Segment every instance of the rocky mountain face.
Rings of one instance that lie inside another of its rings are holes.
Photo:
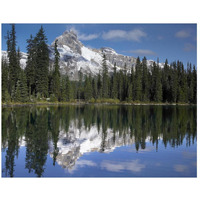
[[[116,51],[111,48],[106,47],[98,49],[89,48],[83,45],[78,39],[77,35],[72,31],[65,31],[62,35],[56,38],[58,46],[58,50],[60,54],[60,71],[63,75],[67,74],[71,80],[78,80],[80,70],[84,74],[97,75],[102,69],[102,57],[104,53],[106,55],[108,70],[109,73],[112,73],[115,62],[117,70],[124,69],[126,63],[126,70],[129,72],[133,66],[134,67],[136,62],[136,58],[128,56],[126,56],[116,53]],[[54,69],[53,68],[54,56],[54,45],[55,41],[49,46],[50,64],[50,70]],[[20,62],[23,69],[25,68],[26,64],[27,54],[22,52],[22,57]],[[150,66],[154,61],[148,60],[146,65]],[[3,57],[7,58],[7,54],[4,50],[2,53]],[[161,68],[164,64],[160,64]]]
[[[112,73],[114,65],[116,62],[117,70],[124,69],[125,64],[126,62],[127,70],[130,71],[133,65],[134,66],[137,58],[121,55],[116,53],[113,49],[109,48],[94,49],[84,46],[78,39],[76,34],[72,31],[65,31],[62,35],[56,38],[58,46],[58,50],[60,54],[60,66],[62,74],[68,74],[70,78],[74,80],[78,79],[78,72],[80,71],[84,74],[88,74],[97,75],[102,69],[102,57],[104,53],[106,56],[108,68],[108,73]],[[53,52],[54,54],[54,45],[55,41],[51,44],[50,48],[50,58],[53,62],[54,57]]]

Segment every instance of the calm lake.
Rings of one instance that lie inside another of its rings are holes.
[[[36,106],[24,107],[2,108],[2,177],[197,177],[197,106],[131,106],[85,105],[83,106]]]

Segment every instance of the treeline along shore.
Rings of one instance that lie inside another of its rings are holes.
[[[60,56],[57,46],[57,41],[55,41],[54,48],[54,62],[53,69],[49,70],[49,52],[44,29],[41,27],[35,37],[31,35],[27,42],[27,60],[25,69],[20,68],[20,50],[17,46],[15,26],[13,23],[11,30],[7,34],[7,51],[8,59],[2,58],[2,105],[21,105],[44,104],[66,104],[95,103],[129,104],[131,105],[162,104],[166,105],[171,104],[197,104],[197,74],[196,67],[189,63],[186,68],[180,60],[169,64],[167,58],[162,69],[159,65],[159,60],[155,62],[149,67],[147,67],[147,60],[145,56],[142,60],[138,57],[135,65],[128,73],[126,63],[123,70],[118,71],[115,63],[113,73],[108,73],[106,56],[102,53],[102,68],[97,76],[92,76],[91,74],[85,75],[80,71],[78,81],[70,80],[68,76],[60,74],[59,60]]]

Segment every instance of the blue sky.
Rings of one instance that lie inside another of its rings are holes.
[[[197,62],[197,24],[16,24],[17,45],[19,46],[21,51],[26,52],[26,41],[31,35],[35,36],[41,25],[43,25],[49,44],[50,44],[60,35],[66,30],[72,29],[76,32],[80,41],[86,46],[94,48],[109,47],[113,48],[116,52],[124,55],[137,57],[138,56],[142,57],[146,56],[149,59],[157,60],[159,57],[160,62],[164,62],[167,57],[169,63],[178,60],[182,61],[186,67],[187,62],[190,62],[196,66]],[[2,24],[2,50],[6,50],[6,41],[4,37],[11,28],[10,24]]]

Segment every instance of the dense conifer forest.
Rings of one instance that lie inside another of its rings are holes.
[[[74,102],[78,101],[91,102],[113,102],[117,103],[122,102],[138,103],[141,102],[148,103],[152,102],[161,103],[182,103],[197,104],[197,74],[196,67],[189,63],[186,68],[180,60],[169,64],[167,58],[163,69],[159,67],[159,61],[153,63],[152,67],[147,67],[147,60],[145,56],[142,60],[138,57],[135,68],[132,68],[131,73],[127,72],[126,63],[123,70],[117,71],[116,63],[112,74],[108,74],[106,56],[102,54],[103,61],[102,68],[97,76],[88,75],[84,76],[80,71],[79,76],[79,81],[71,81],[68,76],[60,74],[59,58],[59,54],[56,41],[54,45],[54,65],[53,70],[49,70],[49,54],[46,35],[42,26],[35,37],[31,35],[27,42],[27,56],[26,68],[23,70],[20,66],[20,50],[17,46],[16,37],[15,25],[12,25],[12,29],[7,34],[7,51],[8,59],[2,58],[2,103],[22,102],[20,103],[45,101],[54,102]]]

